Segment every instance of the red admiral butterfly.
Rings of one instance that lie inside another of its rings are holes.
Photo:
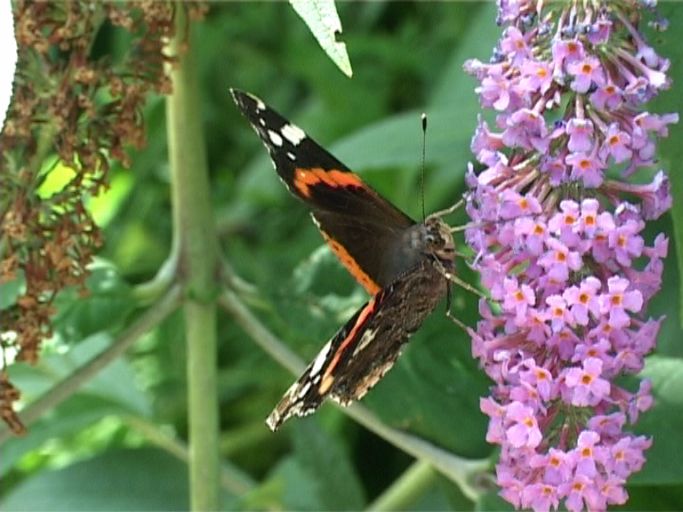
[[[455,253],[451,229],[436,215],[429,216],[423,223],[417,223],[381,196],[302,131],[253,95],[236,90],[231,90],[234,101],[255,130],[268,150],[278,175],[292,193],[311,207],[313,220],[332,250],[349,271],[372,296],[326,344],[300,377],[289,389],[265,421],[274,432],[291,416],[303,416],[314,412],[327,397],[343,405],[362,398],[394,364],[403,346],[448,292]]]

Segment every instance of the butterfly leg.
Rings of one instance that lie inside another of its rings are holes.
[[[452,289],[451,282],[447,280],[446,310],[446,317],[467,333],[469,333],[469,327],[457,318],[453,314],[451,310],[451,295]]]
[[[471,228],[481,227],[485,227],[486,223],[476,222],[472,223],[467,223],[459,226],[455,226],[450,228],[450,232],[452,233],[464,231]]]
[[[461,328],[464,332],[469,334],[470,330],[470,327],[465,324],[456,317],[455,317],[450,309],[449,308],[446,312],[446,317],[450,320],[456,325]]]
[[[459,286],[464,289],[473,293],[481,298],[488,300],[488,297],[479,290],[465,281],[461,279],[452,272],[448,270],[439,263],[438,262],[437,267],[438,271],[450,282],[455,284]]]
[[[464,205],[466,201],[466,197],[463,196],[462,198],[448,208],[433,213],[428,217],[436,217],[440,218],[448,215],[454,212],[460,208]]]

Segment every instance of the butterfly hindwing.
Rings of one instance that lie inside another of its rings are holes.
[[[411,272],[404,274],[393,283],[379,292],[360,308],[322,349],[299,378],[285,394],[266,421],[271,430],[275,430],[291,416],[303,416],[314,412],[328,397],[343,405],[362,398],[391,368],[399,355],[403,346],[436,306],[446,291],[446,282],[430,261],[425,259]]]
[[[383,255],[389,252],[390,247],[399,243],[401,234],[416,223],[366,184],[354,173],[297,127],[253,95],[233,89],[231,93],[237,105],[248,120],[268,150],[279,176],[291,192],[311,207],[314,220],[327,242],[352,275],[373,295],[398,277],[398,272],[392,272],[383,260]]]

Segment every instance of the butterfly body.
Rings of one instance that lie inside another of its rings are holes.
[[[253,95],[232,89],[233,99],[268,149],[278,174],[289,190],[311,208],[313,220],[340,261],[372,296],[325,345],[296,382],[290,387],[265,422],[274,431],[291,416],[303,416],[316,410],[327,397],[343,405],[362,398],[393,365],[405,343],[448,292],[446,273],[453,272],[454,246],[450,228],[438,217],[429,217],[422,223],[417,223],[385,199],[299,129]]]

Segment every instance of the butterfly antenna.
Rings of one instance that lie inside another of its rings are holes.
[[[421,118],[422,129],[423,133],[422,144],[422,151],[421,174],[421,205],[422,209],[423,221],[424,222],[426,218],[425,209],[425,197],[424,193],[425,181],[425,169],[426,141],[427,121],[427,117],[426,113],[422,113]]]

